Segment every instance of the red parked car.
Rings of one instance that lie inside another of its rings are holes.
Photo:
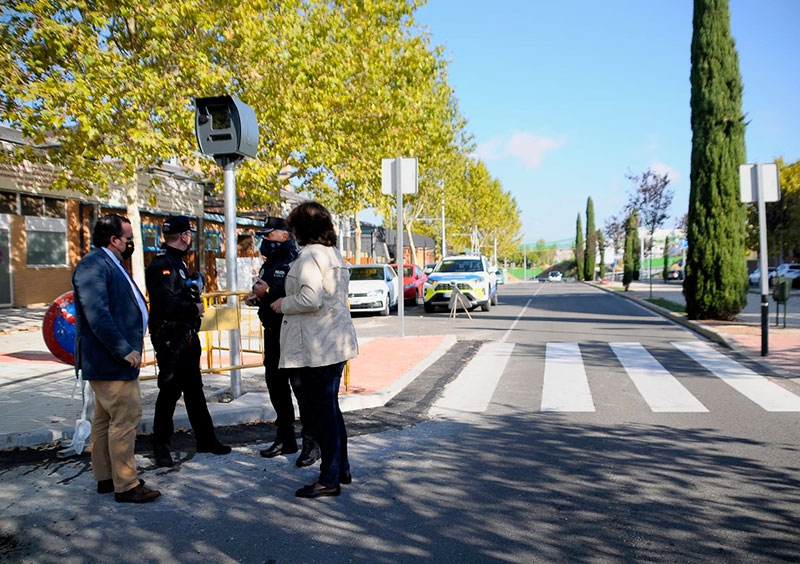
[[[404,264],[403,271],[403,291],[404,301],[406,305],[416,305],[421,301],[423,294],[423,285],[427,277],[418,266],[409,264]],[[399,273],[399,269],[397,268],[397,264],[390,265]]]

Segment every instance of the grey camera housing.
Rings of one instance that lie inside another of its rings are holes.
[[[196,135],[200,149],[203,154],[219,157],[255,157],[258,149],[259,135],[257,118],[253,109],[242,101],[233,96],[223,96],[195,98],[196,120]]]

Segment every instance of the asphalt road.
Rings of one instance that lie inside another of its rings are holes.
[[[628,301],[582,284],[515,284],[502,287],[500,304],[488,312],[426,315],[414,307],[405,312],[405,335],[455,333],[459,344],[382,409],[347,413],[354,481],[337,499],[298,500],[292,491],[315,478],[317,469],[296,469],[290,459],[261,460],[247,428],[224,431],[237,447],[226,457],[189,454],[175,469],[157,469],[140,456],[144,479],[165,494],[155,503],[140,507],[118,504],[96,493],[87,460],[47,460],[0,469],[0,560],[19,562],[590,562],[796,562],[800,551],[799,411],[771,412],[733,386],[742,381],[756,382],[757,390],[777,386],[800,396],[798,385],[759,377],[757,368]],[[399,335],[398,318],[357,317],[359,334]],[[744,370],[727,383],[715,370],[730,363]],[[683,351],[705,351],[714,360],[709,369]],[[653,397],[654,373],[669,384]],[[658,405],[663,397],[675,398],[675,405]]]

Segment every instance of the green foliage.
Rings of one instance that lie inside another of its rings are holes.
[[[586,233],[586,240],[583,272],[584,280],[591,282],[594,278],[596,260],[597,246],[597,236],[595,227],[594,210],[593,202],[591,197],[587,198],[586,216],[587,220]]]
[[[577,280],[584,280],[584,266],[585,268],[584,260],[585,248],[581,217],[579,213],[576,222],[576,233],[575,246],[574,250],[577,270]]]
[[[800,160],[787,165],[782,158],[776,158],[775,162],[779,169],[779,178],[781,194],[781,199],[777,202],[766,202],[768,255],[778,262],[800,262]],[[749,250],[759,251],[759,231],[757,205],[753,203],[748,205],[748,213],[746,241],[746,245]]]
[[[623,286],[627,289],[632,281],[638,279],[638,258],[639,254],[638,233],[638,219],[636,210],[632,209],[625,222],[625,234],[623,263],[624,267],[623,274]]]
[[[668,273],[670,269],[670,258],[669,254],[670,242],[670,236],[671,235],[667,234],[664,245],[663,260],[663,266],[662,275],[664,280],[666,281]]]
[[[601,280],[605,279],[606,274],[605,255],[605,243],[603,231],[599,229],[596,232],[597,243],[599,248],[600,256],[599,275],[599,279]]]
[[[745,162],[745,122],[742,110],[742,84],[734,42],[730,32],[730,19],[728,0],[695,0],[691,52],[691,110],[692,142],[688,228],[689,243],[683,288],[688,318],[693,319],[731,319],[746,305],[747,275],[745,260],[745,207],[739,200],[738,166]]]
[[[497,241],[498,254],[511,254],[519,243],[521,226],[517,202],[469,156],[474,148],[450,86],[442,47],[433,47],[429,33],[413,20],[420,0],[372,0],[365,2],[310,0],[231,0],[97,3],[32,1],[4,3],[0,61],[0,118],[32,140],[32,145],[58,145],[46,152],[23,149],[14,157],[46,161],[61,171],[53,188],[68,187],[102,195],[108,185],[129,183],[137,173],[174,156],[191,169],[221,186],[221,172],[212,160],[197,155],[192,97],[232,93],[254,108],[259,122],[260,144],[257,158],[244,160],[236,169],[239,208],[275,205],[287,183],[306,196],[320,200],[338,214],[351,214],[372,206],[389,218],[394,199],[381,194],[381,161],[382,157],[415,156],[419,157],[419,194],[405,198],[406,228],[440,234],[442,228],[418,219],[439,217],[444,190],[448,233],[477,229],[482,252]]]

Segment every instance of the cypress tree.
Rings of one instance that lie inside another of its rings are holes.
[[[663,257],[663,271],[662,273],[665,284],[666,283],[669,270],[670,270],[670,258],[669,254],[670,240],[670,236],[668,233],[665,238]]]
[[[584,260],[584,280],[589,281],[594,280],[597,248],[597,242],[594,215],[594,211],[592,198],[590,196],[587,200],[586,215],[587,219],[586,234],[586,248]]]
[[[602,282],[606,275],[605,254],[605,242],[603,232],[600,228],[596,232],[597,242],[599,250],[600,255],[599,274],[599,278]]]
[[[641,262],[641,249],[642,247],[639,235],[639,226],[638,211],[634,210],[632,213],[633,217],[633,231],[631,235],[632,241],[632,248],[631,252],[632,256],[632,265],[633,273],[632,271],[633,280],[637,281],[640,280]]]
[[[584,279],[584,243],[581,218],[579,213],[577,217],[576,228],[575,253],[576,260],[577,278],[579,281]]]
[[[745,205],[740,202],[738,168],[746,160],[744,139],[745,125],[741,107],[743,87],[738,64],[738,57],[730,30],[729,0],[695,0],[691,52],[691,115],[692,141],[688,227],[688,248],[683,289],[688,319],[731,319],[746,305],[747,277],[745,254],[745,234],[746,218]]]
[[[623,286],[627,292],[630,284],[633,280],[638,278],[635,274],[636,256],[637,258],[639,250],[638,237],[638,220],[635,208],[631,212],[625,222],[625,237],[623,263]]]

